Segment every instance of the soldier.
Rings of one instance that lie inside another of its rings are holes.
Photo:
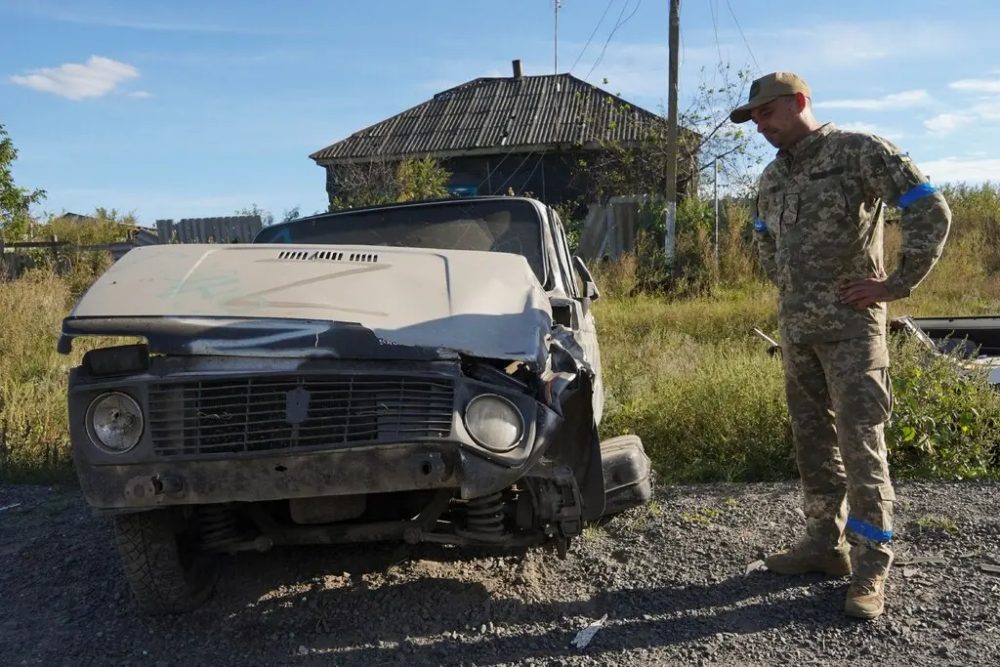
[[[908,158],[889,142],[875,135],[837,130],[832,124],[820,124],[812,114],[810,87],[794,73],[774,72],[752,82],[748,102],[729,115],[735,124],[752,120],[768,142],[780,150],[760,176],[754,231],[763,268],[779,290],[778,313],[787,396],[797,461],[803,487],[806,534],[794,547],[765,558],[768,569],[781,574],[819,572],[835,576],[852,575],[844,609],[848,615],[871,620],[884,611],[884,584],[892,559],[894,490],[889,477],[884,431],[892,406],[886,339],[886,302],[907,297],[939,259],[950,225],[950,211],[943,197]],[[883,207],[888,205],[902,208],[902,248],[897,270],[887,277],[883,262]]]

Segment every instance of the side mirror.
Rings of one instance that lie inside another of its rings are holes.
[[[575,255],[573,258],[573,263],[574,267],[584,282],[584,296],[592,301],[600,298],[600,294],[592,275],[581,258]]]

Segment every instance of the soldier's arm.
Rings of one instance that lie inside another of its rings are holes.
[[[940,256],[950,228],[951,212],[943,196],[924,176],[908,157],[887,141],[876,137],[864,148],[861,158],[861,173],[869,193],[882,199],[886,204],[897,206],[902,210],[901,226],[902,234],[901,254],[897,269],[885,280],[885,286],[894,298],[904,298],[926,277]]]
[[[762,211],[759,195],[753,211],[753,220],[754,236],[758,251],[759,259],[766,276],[772,283],[777,284],[778,280],[778,272],[776,260],[776,243],[765,217],[766,212]],[[759,185],[763,186],[763,179]]]

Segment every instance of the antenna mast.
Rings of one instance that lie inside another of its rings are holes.
[[[554,70],[554,74],[558,74],[558,27],[559,11],[561,7],[561,0],[554,0]]]

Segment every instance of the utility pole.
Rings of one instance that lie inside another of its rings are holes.
[[[715,250],[715,263],[717,272],[719,271],[720,253],[720,230],[719,203],[718,182],[719,168],[718,159],[713,160],[714,174],[713,188],[714,210],[714,228]]]
[[[558,74],[558,25],[559,11],[561,7],[561,0],[554,0],[554,14],[555,18],[554,23],[554,74]]]
[[[670,0],[669,39],[668,125],[666,179],[667,194],[666,226],[664,246],[668,266],[672,266],[675,253],[676,224],[677,176],[677,155],[678,133],[677,122],[678,88],[679,29],[680,0]]]

